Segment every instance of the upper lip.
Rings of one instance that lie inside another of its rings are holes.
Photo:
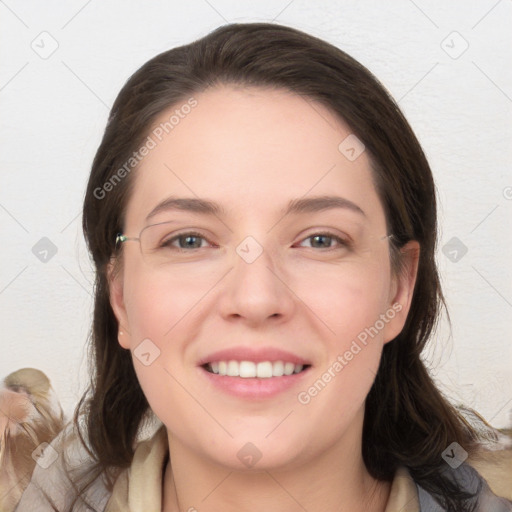
[[[277,361],[290,362],[295,364],[310,365],[310,361],[302,357],[287,351],[281,349],[270,347],[264,347],[256,349],[252,347],[239,346],[216,351],[202,358],[198,362],[198,367],[209,363],[221,361],[244,361],[261,362],[268,361],[273,362]]]

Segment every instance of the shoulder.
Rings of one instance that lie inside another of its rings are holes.
[[[494,450],[482,450],[467,460],[468,464],[477,471],[479,475],[483,478],[491,491],[496,495],[512,501],[512,448],[508,449]]]
[[[461,464],[453,467],[447,465],[443,474],[457,485],[462,490],[476,495],[471,503],[475,507],[473,512],[512,512],[512,450],[489,451],[485,450],[473,456]],[[417,483],[418,495],[421,512],[443,512],[443,508],[438,504],[430,494]]]
[[[87,477],[94,465],[94,462],[83,445],[73,424],[69,423],[50,443],[44,446],[44,450],[38,458],[29,483],[18,504],[15,512],[24,512],[69,511],[72,506],[74,511],[91,510],[100,511],[104,510],[109,494],[106,482],[102,475],[94,479],[80,499],[77,490],[81,484],[87,481]]]

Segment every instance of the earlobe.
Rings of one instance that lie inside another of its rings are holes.
[[[126,349],[130,349],[130,340],[127,317],[124,299],[124,291],[122,274],[116,267],[116,261],[112,261],[108,264],[107,271],[107,276],[109,291],[109,300],[113,311],[119,324],[118,341],[121,346]]]
[[[400,269],[394,278],[394,284],[392,288],[392,295],[390,299],[389,307],[394,310],[393,319],[387,324],[384,341],[387,342],[395,338],[402,330],[405,324],[410,308],[417,276],[420,252],[420,244],[416,241],[410,241],[401,248],[400,253],[401,262]]]

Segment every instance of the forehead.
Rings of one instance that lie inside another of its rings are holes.
[[[134,172],[135,188],[127,210],[127,223],[149,213],[153,207],[167,196],[203,197],[215,200],[233,211],[275,207],[281,210],[285,203],[308,194],[317,195],[337,193],[351,201],[367,203],[367,208],[380,207],[368,203],[379,202],[373,184],[370,161],[365,152],[352,161],[340,150],[340,144],[351,135],[350,127],[330,110],[314,100],[286,90],[222,85],[194,95],[195,107],[181,109],[182,105],[191,104],[188,98],[161,113],[155,121],[149,134],[156,144]]]

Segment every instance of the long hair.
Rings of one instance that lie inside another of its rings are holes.
[[[125,208],[130,197],[136,165],[127,168],[126,164],[147,138],[155,119],[166,109],[186,103],[193,95],[220,84],[230,84],[287,90],[322,104],[350,126],[351,130],[364,144],[370,158],[375,185],[385,210],[389,233],[393,234],[391,245],[392,269],[400,270],[400,248],[410,240],[417,240],[421,247],[417,280],[407,321],[401,333],[384,347],[377,376],[366,400],[362,444],[364,462],[370,474],[377,479],[391,481],[399,465],[406,466],[416,482],[429,492],[449,511],[469,510],[468,496],[443,475],[442,453],[454,440],[472,455],[478,444],[478,432],[437,388],[420,356],[435,326],[444,304],[435,257],[437,230],[435,187],[431,170],[417,138],[397,105],[377,79],[362,65],[341,50],[319,39],[292,28],[268,23],[226,24],[197,41],[159,54],[145,64],[129,78],[114,102],[102,140],[94,159],[83,206],[83,231],[96,268],[94,316],[91,337],[92,375],[90,385],[76,409],[74,419],[99,471],[112,475],[131,464],[138,434],[151,411],[137,379],[129,351],[122,348],[117,341],[118,325],[109,301],[107,265],[117,255],[115,243],[117,233],[123,232]]]

